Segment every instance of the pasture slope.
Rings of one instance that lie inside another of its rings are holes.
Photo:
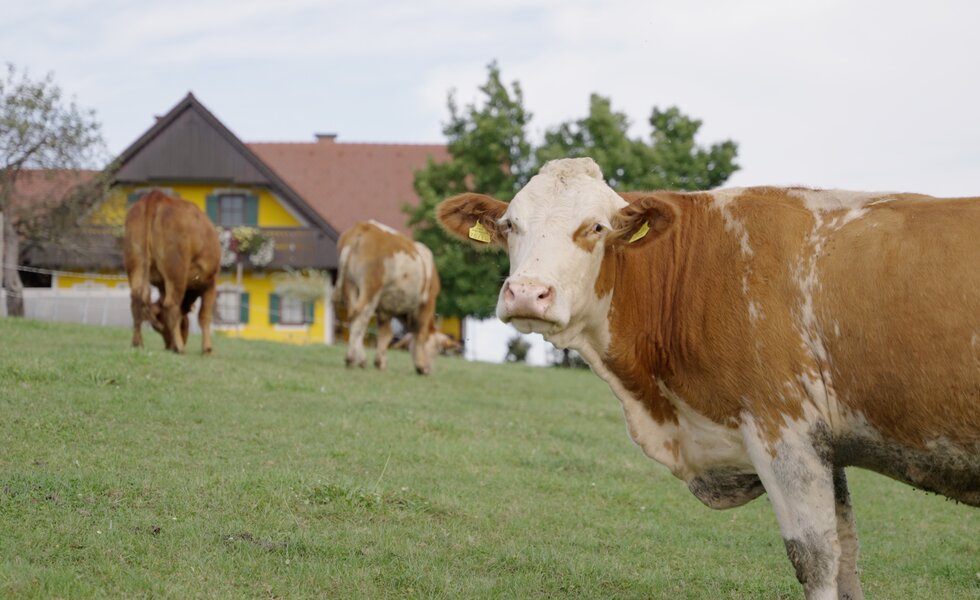
[[[765,497],[732,511],[711,511],[628,441],[619,404],[591,372],[470,363],[442,357],[432,378],[416,377],[406,353],[392,351],[389,371],[345,370],[342,347],[297,347],[216,337],[214,357],[165,353],[159,336],[149,336],[147,350],[131,350],[128,330],[0,319],[0,596],[14,598],[244,598],[797,598],[801,596]],[[850,473],[862,545],[862,578],[868,598],[980,598],[980,512],[856,469]]]

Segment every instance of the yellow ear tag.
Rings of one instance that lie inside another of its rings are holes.
[[[493,235],[484,227],[479,220],[474,226],[469,229],[469,238],[485,243],[490,244]]]
[[[642,238],[650,231],[649,222],[645,222],[633,235],[629,240],[629,243],[632,243]],[[471,235],[472,238],[472,232]]]

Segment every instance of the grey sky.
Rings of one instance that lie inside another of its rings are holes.
[[[624,0],[335,1],[173,0],[163,4],[126,1],[7,0],[0,21],[0,63],[8,61],[38,77],[53,71],[57,83],[83,106],[95,108],[112,152],[119,153],[190,90],[245,141],[308,141],[315,132],[337,132],[341,141],[400,142],[441,142],[448,90],[455,87],[462,102],[474,99],[489,62],[497,59],[505,80],[521,82],[535,137],[561,121],[584,116],[592,91],[612,98],[614,108],[630,114],[636,135],[647,135],[646,121],[653,106],[678,105],[685,113],[703,120],[702,144],[730,137],[739,143],[742,169],[729,184],[791,184],[862,189],[915,191],[940,195],[980,194],[980,2],[706,0],[629,2]]]

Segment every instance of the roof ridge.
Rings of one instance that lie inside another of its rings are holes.
[[[357,142],[335,141],[326,144],[315,140],[313,141],[250,141],[244,142],[248,145],[307,145],[328,147],[335,146],[400,146],[423,147],[446,147],[447,143],[411,142]]]

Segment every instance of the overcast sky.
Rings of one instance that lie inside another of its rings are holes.
[[[170,0],[165,2],[34,0],[5,3],[0,24],[0,62],[10,62],[37,78],[51,72],[61,89],[97,113],[112,154],[122,151],[190,90],[244,141],[311,141],[315,132],[337,132],[341,141],[384,142],[441,142],[448,90],[455,88],[461,102],[473,101],[492,61],[498,61],[504,80],[522,84],[534,138],[562,121],[586,115],[589,93],[600,92],[631,117],[634,135],[648,135],[647,119],[653,107],[674,105],[704,122],[699,142],[706,144],[728,138],[738,142],[741,170],[728,182],[732,185],[788,184],[957,195],[980,194],[980,2],[725,0],[664,1],[588,0],[381,0]]]

